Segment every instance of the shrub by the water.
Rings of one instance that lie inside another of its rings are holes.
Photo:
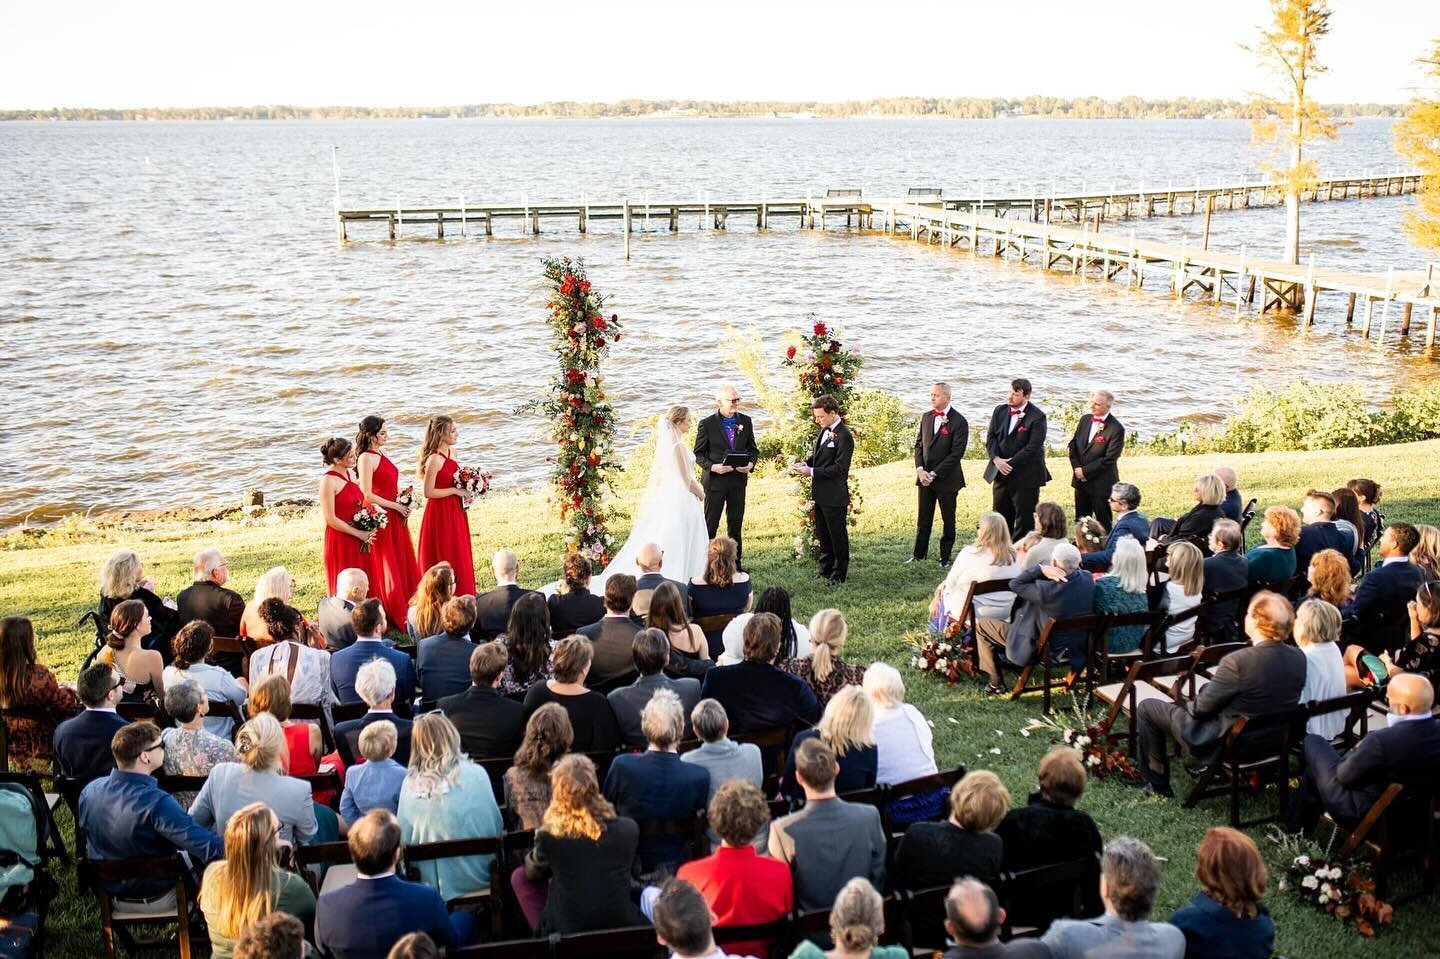
[[[863,388],[856,391],[846,417],[854,433],[856,444],[852,467],[857,468],[879,465],[909,458],[912,454],[916,428],[916,415],[907,410],[905,404],[897,394],[886,390]]]

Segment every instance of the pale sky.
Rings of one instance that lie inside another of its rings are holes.
[[[1169,98],[1182,95],[1242,98],[1266,80],[1238,44],[1252,40],[1269,9],[1266,0],[1125,0],[1025,0],[995,4],[974,0],[853,2],[588,0],[409,2],[306,0],[232,2],[156,0],[7,0],[0,9],[0,108],[180,106],[261,104],[432,105],[469,103],[682,98],[834,101],[889,96],[1081,96]],[[1316,96],[1325,101],[1404,102],[1423,80],[1416,59],[1440,33],[1440,0],[1333,0],[1332,34],[1323,41],[1322,60],[1331,70],[1316,82]]]

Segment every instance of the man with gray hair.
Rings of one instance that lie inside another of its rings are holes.
[[[1102,859],[1100,892],[1106,908],[1105,915],[1089,920],[1059,919],[1052,924],[1042,940],[1056,959],[1084,959],[1101,956],[1112,959],[1183,959],[1186,953],[1186,941],[1183,933],[1171,924],[1148,921],[1161,880],[1160,865],[1147,845],[1133,838],[1118,837],[1106,845]]]
[[[1110,488],[1109,503],[1118,514],[1110,528],[1104,548],[1085,553],[1082,558],[1082,566],[1089,571],[1103,571],[1109,569],[1116,543],[1125,536],[1134,537],[1143,547],[1149,538],[1149,521],[1139,510],[1142,498],[1140,490],[1133,484],[1118,481]]]
[[[359,737],[364,728],[374,722],[389,721],[395,725],[397,736],[397,746],[394,756],[395,762],[408,766],[412,723],[396,715],[393,709],[396,693],[397,679],[395,669],[388,660],[376,658],[360,666],[355,679],[355,691],[369,708],[363,716],[336,724],[334,731],[337,749],[347,768],[360,760]]]
[[[948,383],[936,382],[930,389],[930,408],[921,416],[914,447],[914,458],[918,496],[917,532],[910,562],[924,560],[927,556],[935,509],[938,503],[942,520],[942,531],[939,546],[939,564],[948,568],[955,539],[955,509],[958,492],[965,486],[962,461],[968,442],[969,428],[966,418],[951,406],[951,391]]]
[[[732,779],[740,779],[758,787],[763,785],[763,762],[759,747],[753,743],[738,743],[729,738],[729,720],[723,705],[713,698],[699,700],[691,713],[691,723],[695,734],[702,742],[701,746],[682,754],[681,760],[707,769],[710,780],[709,798],[713,798],[720,785]]]
[[[352,623],[352,614],[355,606],[369,597],[369,577],[364,570],[357,568],[345,568],[336,576],[336,595],[322,600],[318,605],[317,626],[324,638],[328,651],[335,652],[347,648],[355,642],[357,636]]]
[[[698,423],[694,451],[697,465],[704,471],[704,505],[708,534],[711,539],[716,537],[722,512],[727,515],[727,535],[737,543],[737,565],[743,559],[742,532],[748,476],[754,468],[759,456],[752,419],[739,411],[740,397],[734,386],[725,385],[716,392],[717,411]]]
[[[1012,623],[996,619],[981,619],[977,621],[980,666],[990,680],[985,692],[990,695],[1004,693],[1003,680],[996,652],[1003,646],[1006,660],[1019,668],[1035,662],[1037,642],[1046,621],[1088,615],[1093,612],[1094,582],[1089,573],[1081,569],[1079,549],[1069,543],[1060,543],[1053,550],[1051,563],[1029,568],[1010,581],[1010,589],[1023,602]],[[1087,654],[1088,636],[1084,630],[1063,630],[1050,636],[1049,656],[1052,662],[1076,669],[1083,667]]]
[[[999,941],[999,935],[1006,918],[1006,911],[1001,907],[994,891],[984,883],[969,876],[954,883],[945,901],[945,931],[955,944],[944,954],[943,959],[1049,959],[1051,953],[1042,943],[1032,939],[1017,939],[1005,944]]]
[[[470,634],[471,640],[476,643],[488,642],[506,631],[511,610],[522,597],[534,591],[518,585],[519,563],[516,554],[511,550],[502,548],[495,552],[492,559],[492,571],[497,583],[497,587],[475,597],[477,616]]]
[[[1112,524],[1112,514],[1108,497],[1112,487],[1119,479],[1117,460],[1124,451],[1125,427],[1111,412],[1115,396],[1107,390],[1095,390],[1088,404],[1089,413],[1080,418],[1068,447],[1068,453],[1072,474],[1076,520],[1088,515],[1093,516],[1108,530]]]
[[[198,620],[208,623],[219,637],[238,637],[246,602],[240,594],[224,587],[229,578],[229,565],[218,549],[207,548],[197,553],[194,558],[194,583],[177,593],[176,603],[181,625]]]

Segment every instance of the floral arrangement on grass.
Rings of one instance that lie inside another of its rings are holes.
[[[369,504],[361,507],[352,518],[352,525],[363,532],[377,531],[386,527],[388,523],[388,514],[384,508],[374,504]],[[372,541],[361,541],[360,548],[361,553],[369,553],[372,549]]]
[[[1076,703],[1071,710],[1077,724],[1058,712],[1032,719],[1019,733],[1027,738],[1037,732],[1048,732],[1052,734],[1052,743],[1065,745],[1077,751],[1088,774],[1095,779],[1117,778],[1126,782],[1139,783],[1143,777],[1123,748],[1116,745],[1108,721],[1091,721],[1089,714]]]
[[[932,623],[924,639],[910,640],[917,652],[911,659],[911,666],[921,672],[942,677],[948,685],[955,685],[964,676],[976,676],[976,670],[971,653],[973,646],[973,640],[958,621],[947,619],[943,627]]]
[[[1279,891],[1292,894],[1353,927],[1363,936],[1374,937],[1377,926],[1393,924],[1394,906],[1375,895],[1375,884],[1356,863],[1330,860],[1322,856],[1309,854],[1310,844],[1302,838],[1290,835],[1278,829],[1272,829],[1269,837],[1280,853],[1282,876],[1278,884]]]

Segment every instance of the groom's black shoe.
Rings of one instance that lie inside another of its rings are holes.
[[[828,585],[832,587],[842,585],[846,580],[842,577],[832,575],[826,579]]]

